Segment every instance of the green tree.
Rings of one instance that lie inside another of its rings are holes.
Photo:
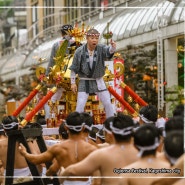
[[[12,7],[8,8],[7,7],[11,6],[13,4],[13,0],[2,0],[4,1],[0,1],[0,17],[3,18],[9,17],[13,16],[13,12],[14,14]]]

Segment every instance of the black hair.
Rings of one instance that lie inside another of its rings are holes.
[[[103,143],[105,142],[105,138],[103,129],[101,129],[97,132],[96,137],[97,138]],[[98,135],[97,136],[97,134],[98,134]]]
[[[0,124],[0,135],[5,135],[4,129],[2,124]]]
[[[8,125],[14,122],[17,123],[17,124],[12,127],[13,128],[7,129],[9,128],[5,129],[4,127],[4,129],[6,132],[12,130],[18,130],[18,120],[15,116],[5,116],[4,118],[3,116],[2,122],[4,126]]]
[[[91,127],[93,124],[93,118],[90,114],[86,112],[81,112],[83,113],[80,113],[83,119],[84,124],[85,122],[85,127],[84,132],[88,132],[91,130],[87,128],[86,129],[86,124],[87,126],[87,127],[91,128]]]
[[[108,130],[111,131],[110,126],[110,122],[113,122],[115,117],[113,116],[112,116],[108,118],[103,122],[104,127]]]
[[[172,131],[168,132],[168,133],[164,140],[164,149],[167,154],[167,156],[169,156],[175,158],[179,158],[184,152],[184,134],[182,130],[181,131],[179,130],[174,130],[176,131]]]
[[[83,118],[79,112],[73,112],[69,113],[66,119],[66,121],[67,125],[72,126],[82,126],[83,122]],[[68,128],[70,133],[72,134],[76,134],[82,131],[76,131],[72,129]]]
[[[69,135],[68,137],[67,128],[66,130],[65,125],[63,122],[61,125],[60,123],[59,129],[59,133],[62,137],[64,139],[68,139]]]
[[[156,142],[156,140],[160,141],[160,133],[157,127],[154,126],[156,125],[150,124],[143,124],[145,125],[141,125],[138,129],[135,130],[134,137],[134,143],[137,149],[139,150],[139,146],[138,148],[137,145],[142,147],[153,146]],[[157,149],[157,147],[154,149],[148,150],[143,152],[142,156],[145,156],[151,154],[155,154]]]
[[[180,104],[178,105],[177,105],[173,111],[173,116],[180,116],[184,117],[184,104]]]
[[[180,130],[184,130],[184,118],[181,116],[176,116],[174,117],[173,117],[166,121],[165,126],[165,132],[168,133],[169,131]]]
[[[73,26],[69,24],[64,24],[66,25],[61,26],[60,30],[62,34],[62,35],[66,35],[68,31],[72,30],[73,28]]]
[[[130,127],[129,131],[132,131],[129,134],[123,135],[115,133],[114,133],[113,129],[112,132],[115,138],[116,142],[119,142],[126,141],[130,140],[133,133],[134,123],[133,118],[132,120],[131,116],[127,115],[125,115],[122,113],[120,111],[114,119],[113,124],[114,127],[119,129],[122,130],[120,129],[125,129],[129,127]]]
[[[142,115],[150,121],[152,121],[154,124],[157,120],[158,116],[158,111],[156,107],[157,106],[151,105],[146,105],[148,106],[144,106],[139,110],[139,114]]]
[[[96,141],[96,134],[99,130],[97,127],[93,126],[92,125],[90,132],[89,133],[90,139],[94,141],[95,143]]]

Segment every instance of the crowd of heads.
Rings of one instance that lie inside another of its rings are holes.
[[[155,106],[151,105],[148,105],[140,109],[139,114],[140,121],[137,123],[134,122],[132,116],[122,114],[120,111],[117,115],[107,118],[102,125],[95,125],[93,122],[93,117],[89,113],[83,112],[84,113],[73,112],[68,115],[66,119],[59,127],[59,134],[62,139],[68,139],[70,135],[78,134],[82,132],[86,134],[87,140],[93,142],[98,146],[98,144],[107,143],[111,144],[113,143],[128,142],[133,138],[133,145],[137,148],[139,156],[142,157],[149,155],[156,155],[157,149],[161,141],[161,136],[163,139],[163,151],[170,164],[173,165],[184,152],[184,105],[177,106],[173,112],[173,116],[165,121],[164,117],[159,125],[160,118],[158,116],[158,112]],[[7,116],[2,119],[2,124],[0,124],[0,136],[7,132],[11,130],[15,130],[19,129],[19,123],[18,119],[14,116]],[[42,123],[37,123],[33,124],[27,128],[37,128],[41,127]],[[108,137],[110,136],[115,139],[112,140]]]

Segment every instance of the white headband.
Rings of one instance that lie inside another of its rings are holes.
[[[144,116],[143,114],[139,114],[139,117],[146,123],[154,123],[154,122],[149,120],[145,117]]]
[[[99,33],[95,33],[97,34],[93,33],[86,33],[86,36],[99,36],[101,34]]]
[[[152,145],[148,146],[142,146],[136,145],[137,149],[138,147],[139,149],[140,150],[138,155],[140,156],[138,157],[141,157],[144,151],[148,151],[156,149],[159,145],[159,140],[156,136],[155,141],[156,142]]]
[[[170,161],[171,165],[174,165],[178,159],[179,158],[172,157],[169,155],[168,154],[165,149],[164,147],[164,150],[165,154],[169,161]]]
[[[79,132],[84,128],[82,127],[86,124],[84,123],[81,124],[83,125],[78,125],[76,126],[72,125],[68,125],[65,121],[65,126],[71,130],[73,130],[77,132]]]
[[[105,136],[104,135],[100,135],[97,131],[96,136],[104,140],[105,138]]]
[[[88,134],[88,138],[93,139],[91,140],[96,141],[96,139],[92,137],[89,135]]]
[[[0,129],[0,132],[4,132],[4,129]]]
[[[14,122],[11,123],[7,124],[3,124],[3,128],[7,130],[9,130],[13,128],[20,123]]]
[[[112,132],[105,127],[104,126],[103,130],[110,134],[112,134]]]
[[[113,126],[113,122],[110,122],[110,127],[113,133],[116,134],[124,136],[131,134],[133,130],[133,126],[128,127],[126,128],[120,129]]]
[[[91,127],[85,124],[84,126],[86,129],[90,131],[91,129]]]

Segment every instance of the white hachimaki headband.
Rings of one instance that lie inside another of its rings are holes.
[[[89,135],[88,134],[88,138],[93,139],[91,140],[96,141],[96,139],[92,137]]]
[[[65,121],[65,126],[71,130],[73,130],[77,132],[78,132],[82,131],[83,127],[85,124],[86,123],[82,123],[82,125],[73,126],[75,125],[68,125]]]
[[[113,122],[110,122],[110,127],[113,133],[116,134],[124,136],[131,134],[133,130],[133,126],[128,127],[126,128],[120,129],[113,126]]]
[[[108,133],[111,134],[113,133],[105,127],[104,126],[103,130]]]
[[[138,156],[141,157],[144,151],[148,151],[156,149],[159,145],[159,140],[156,136],[155,141],[156,142],[152,145],[148,146],[144,146],[134,145],[140,150]]]
[[[0,129],[0,132],[4,132],[4,129]]]
[[[143,114],[139,114],[139,117],[146,123],[154,123],[154,122],[149,120],[145,117],[144,116]]]
[[[97,138],[98,137],[104,140],[105,140],[105,136],[104,135],[100,135],[98,131],[96,134]]]
[[[90,131],[91,129],[91,127],[85,124],[84,126],[86,129]]]
[[[171,157],[166,151],[164,147],[164,152],[166,157],[167,157],[171,164],[172,165],[174,165],[178,159],[179,158]]]
[[[86,36],[100,36],[100,33],[86,33]]]
[[[17,125],[19,125],[19,123],[15,122],[14,122],[7,124],[3,124],[3,128],[7,130],[11,130],[13,128]]]

